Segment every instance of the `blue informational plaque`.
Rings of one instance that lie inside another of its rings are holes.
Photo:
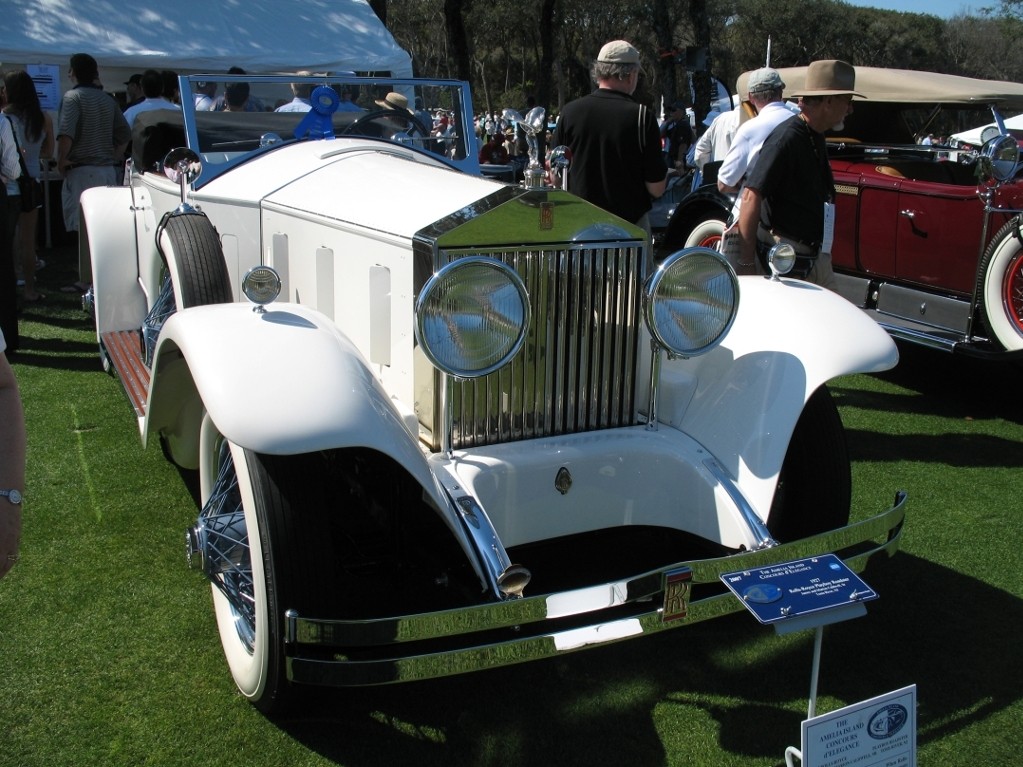
[[[773,624],[825,611],[834,611],[877,598],[877,593],[865,583],[835,554],[828,554],[815,557],[722,574],[720,578],[762,624]],[[857,615],[865,612],[861,606]],[[821,619],[822,624],[830,621]]]

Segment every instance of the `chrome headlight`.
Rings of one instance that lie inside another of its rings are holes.
[[[472,378],[486,375],[505,365],[524,343],[529,318],[529,301],[524,285],[515,271],[499,261],[482,257],[470,257],[457,260],[445,266],[430,278],[422,290],[416,304],[416,339],[429,360],[442,371],[459,378]]]
[[[271,267],[262,265],[251,268],[244,277],[242,283],[242,290],[245,296],[256,305],[256,311],[262,311],[264,305],[272,302],[278,298],[282,288],[282,282],[277,272]]]
[[[796,252],[794,248],[790,243],[784,242],[780,242],[772,246],[768,254],[768,263],[773,277],[777,278],[779,276],[787,274],[791,271],[795,264],[796,260]]]
[[[737,277],[723,257],[714,250],[698,247],[683,250],[669,256],[647,281],[644,298],[646,321],[651,332],[660,345],[676,356],[694,356],[711,350],[730,328],[737,312],[739,293]]]

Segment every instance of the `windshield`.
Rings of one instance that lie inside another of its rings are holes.
[[[356,135],[409,146],[430,153],[469,173],[479,173],[468,88],[463,82],[346,76],[319,76],[193,75],[180,78],[183,110],[180,116],[166,110],[139,115],[133,139],[137,144],[150,143],[149,149],[133,146],[133,160],[143,172],[161,161],[168,150],[186,143],[203,158],[203,172],[196,187],[256,155],[295,141],[327,140]],[[139,124],[143,124],[144,136],[139,135]]]

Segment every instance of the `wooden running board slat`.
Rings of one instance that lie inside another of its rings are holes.
[[[145,415],[150,379],[150,372],[143,362],[141,346],[141,334],[139,330],[106,332],[101,335],[101,342],[123,386],[131,404],[139,418]]]

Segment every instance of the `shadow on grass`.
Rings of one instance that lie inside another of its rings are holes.
[[[21,339],[20,348],[16,361],[20,365],[66,371],[104,373],[97,345],[58,339],[41,339],[23,336]]]
[[[1017,392],[1021,368],[1019,363],[965,357],[902,343],[899,347],[900,363],[892,370],[876,375],[880,379],[925,396],[918,398],[908,397],[898,399],[899,412],[928,414],[950,417],[1001,418],[1023,424],[1023,404]]]
[[[1023,446],[1018,441],[981,434],[975,435],[951,433],[929,435],[916,433],[900,435],[885,434],[874,431],[845,429],[852,461],[867,460],[874,462],[893,462],[910,461],[938,463],[958,468],[1016,468],[1023,465]]]
[[[785,746],[798,744],[811,672],[812,632],[781,638],[744,613],[727,618],[572,656],[464,676],[382,688],[313,692],[308,713],[276,722],[289,735],[330,760],[352,767],[389,764],[606,764],[659,765],[677,762],[686,749],[719,750],[740,757],[782,761]],[[1023,625],[1023,600],[921,558],[902,553],[869,569],[864,577],[882,597],[868,606],[868,616],[825,629],[819,695],[851,704],[914,683],[918,685],[920,745],[944,738],[1018,702],[1023,695],[1018,683],[1023,671],[1012,628]]]

